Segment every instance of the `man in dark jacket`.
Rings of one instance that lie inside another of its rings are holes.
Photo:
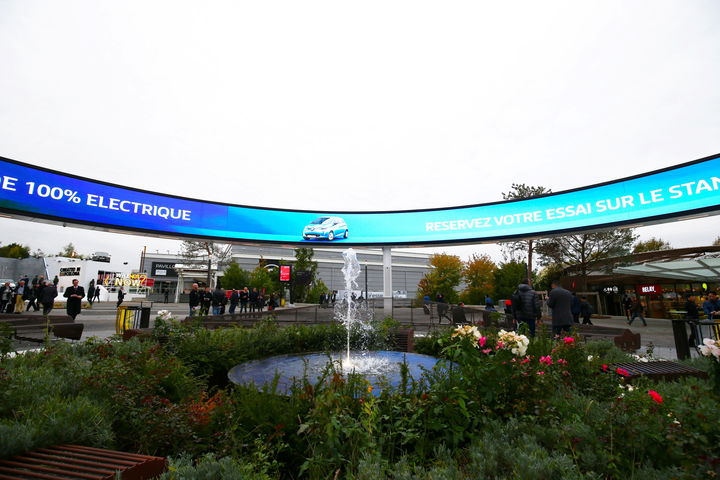
[[[250,311],[253,312],[258,308],[258,298],[259,294],[257,288],[253,288],[249,293]]]
[[[236,308],[239,302],[239,294],[237,289],[232,289],[232,292],[230,298],[230,303],[229,312],[231,315],[235,313]]]
[[[193,316],[198,308],[200,304],[201,299],[201,295],[197,283],[194,283],[191,290],[189,294],[189,316]]]
[[[226,294],[224,288],[223,290],[218,284],[212,294],[212,301],[211,299],[213,315],[220,315],[222,307],[226,301]]]
[[[573,296],[569,291],[561,287],[559,281],[555,281],[551,283],[553,287],[548,296],[547,304],[552,310],[552,330],[554,335],[561,335],[562,331],[569,333],[573,320],[573,316],[571,310]]]
[[[67,314],[74,320],[81,311],[81,302],[85,295],[84,287],[78,285],[79,281],[75,279],[72,286],[66,289],[64,293],[64,297],[67,298]]]
[[[528,325],[530,335],[534,337],[536,329],[536,323],[541,317],[541,308],[540,301],[535,291],[530,287],[527,278],[517,286],[519,287],[512,296],[511,303],[511,309],[513,317],[518,323],[522,322]]]
[[[43,311],[43,315],[48,315],[53,308],[55,299],[58,295],[57,289],[53,283],[49,281],[45,281],[45,285],[40,292],[39,301],[42,306]]]

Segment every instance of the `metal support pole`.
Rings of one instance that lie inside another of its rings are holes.
[[[392,316],[393,312],[392,281],[392,260],[391,247],[383,247],[383,308],[385,317]]]

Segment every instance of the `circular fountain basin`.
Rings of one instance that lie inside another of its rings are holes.
[[[283,355],[252,361],[237,365],[228,372],[229,380],[237,384],[253,384],[259,387],[271,383],[278,372],[279,376],[277,393],[288,393],[294,382],[301,381],[305,375],[311,383],[316,383],[325,371],[328,363],[332,362],[338,372],[345,374],[351,373],[363,375],[374,387],[373,393],[378,394],[383,383],[398,387],[401,380],[400,365],[405,362],[412,377],[417,381],[426,370],[432,370],[440,360],[427,355],[390,351],[374,351],[370,352],[352,351],[350,355],[350,364],[347,364],[347,352],[294,354]]]

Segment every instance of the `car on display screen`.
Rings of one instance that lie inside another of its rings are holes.
[[[303,240],[324,239],[331,241],[337,238],[347,239],[349,235],[349,230],[345,221],[341,217],[327,216],[321,216],[314,220],[303,229]]]

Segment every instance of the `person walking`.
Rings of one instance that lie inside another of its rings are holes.
[[[14,295],[14,313],[19,314],[24,311],[25,304],[25,300],[27,297],[27,288],[24,280],[20,280],[15,290]]]
[[[193,283],[192,288],[189,294],[189,316],[194,316],[199,307],[201,300],[201,293],[199,290],[197,283]]]
[[[42,289],[38,299],[42,307],[42,312],[44,316],[47,316],[53,308],[55,299],[58,295],[57,289],[53,283],[49,281],[45,281],[45,285]]]
[[[116,308],[120,308],[119,307],[122,303],[124,299],[125,295],[123,288],[124,287],[120,287],[119,291],[117,293],[117,301]]]
[[[580,297],[580,314],[583,320],[581,324],[593,325],[590,319],[593,312],[593,308],[590,304],[585,296]]]
[[[5,313],[7,308],[8,308],[12,305],[11,301],[13,293],[13,290],[9,282],[5,282],[3,286],[0,289],[0,313]]]
[[[510,305],[512,317],[518,324],[523,323],[528,326],[530,335],[534,338],[536,331],[536,323],[542,316],[540,300],[535,291],[531,288],[527,279],[524,279],[518,286],[512,296]]]
[[[30,311],[31,307],[35,312],[39,311],[39,307],[36,302],[37,298],[37,285],[33,286],[31,285],[26,288],[26,298],[28,302],[26,307],[26,311]]]
[[[101,291],[99,286],[96,286],[94,290],[93,297],[93,302],[95,301],[99,301],[100,299],[100,295]]]
[[[452,323],[455,325],[463,325],[467,323],[467,320],[465,314],[465,306],[463,302],[461,302],[456,305],[452,307],[451,311],[452,317]]]
[[[647,327],[647,323],[644,317],[644,311],[645,309],[643,304],[640,299],[635,299],[632,310],[632,314],[631,318],[627,323],[631,326],[635,318],[639,317],[643,323],[643,327]]]
[[[68,315],[74,320],[81,311],[81,302],[85,295],[84,287],[78,285],[79,281],[75,279],[72,281],[73,285],[65,290],[64,296],[67,300],[66,309]]]
[[[625,295],[622,302],[622,305],[624,309],[626,317],[626,321],[630,321],[631,316],[632,312],[633,302],[631,298],[629,296]]]
[[[688,340],[690,346],[694,347],[698,347],[698,335],[696,335],[696,330],[699,330],[699,325],[697,324],[700,314],[696,303],[694,294],[691,293],[686,296],[686,301],[684,305],[685,312],[685,319],[688,320],[690,327],[691,334]]]
[[[573,318],[573,323],[580,324],[579,319],[581,312],[581,301],[577,296],[575,292],[572,292],[572,298],[571,311]]]
[[[552,282],[552,289],[549,293],[548,297],[547,304],[552,310],[552,329],[553,335],[559,336],[564,332],[569,333],[573,320],[573,316],[571,310],[573,296],[569,291],[561,287],[560,282],[556,280]]]

